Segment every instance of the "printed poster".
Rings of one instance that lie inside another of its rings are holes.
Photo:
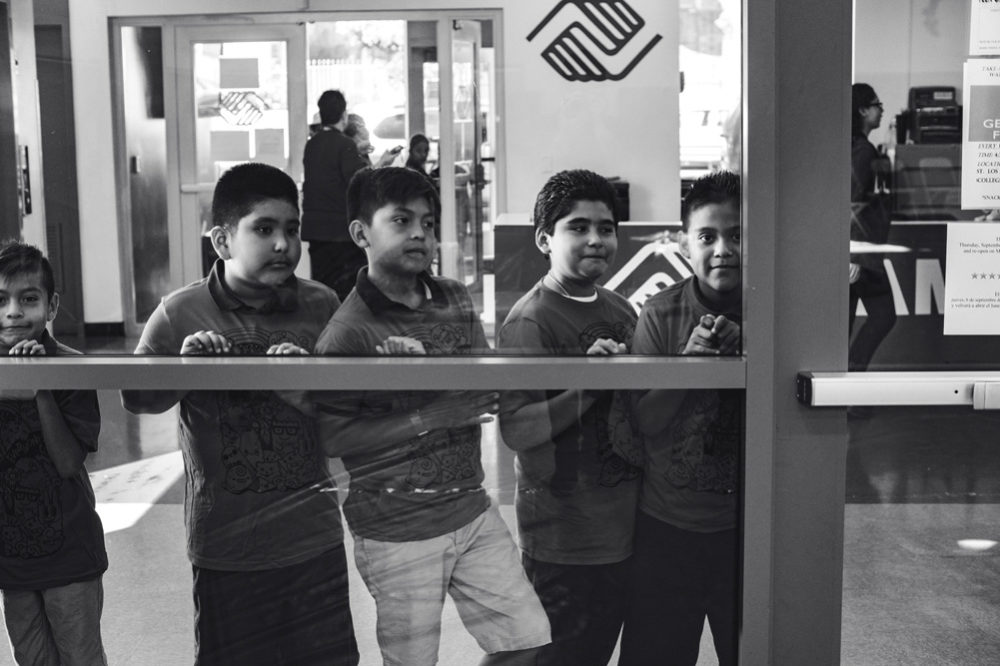
[[[970,35],[969,56],[995,56],[1000,55],[1000,0],[971,0],[970,25]]]
[[[964,65],[964,89],[961,209],[1000,209],[1000,59],[970,59]]]
[[[948,224],[946,259],[944,329],[944,335],[1000,335],[1000,223],[952,223]]]

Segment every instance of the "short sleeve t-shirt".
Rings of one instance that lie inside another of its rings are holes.
[[[95,508],[95,496],[87,471],[83,466],[72,478],[61,478],[45,447],[36,400],[0,400],[0,558],[0,590],[41,590],[93,579],[102,574],[108,567],[102,524]],[[67,425],[83,449],[89,453],[97,450],[101,420],[96,392],[91,390],[57,390],[52,393]],[[44,333],[40,340],[48,355],[77,354]]]
[[[352,532],[369,539],[397,542],[428,539],[460,529],[488,508],[489,500],[482,486],[484,477],[480,447],[481,427],[477,426],[437,429],[386,448],[372,441],[373,452],[347,455],[341,458],[351,477],[349,496],[342,507]],[[420,277],[430,297],[416,310],[388,299],[367,279],[367,269],[361,269],[356,286],[333,317],[317,343],[316,352],[329,355],[374,355],[376,346],[390,336],[408,336],[420,341],[429,355],[484,354],[490,352],[482,327],[465,287],[454,280],[426,275]],[[367,391],[316,395],[330,409],[348,416],[376,416],[412,412],[441,396],[437,391]]]
[[[270,390],[189,391],[180,402],[180,443],[186,467],[185,519],[188,536],[188,553],[193,564],[208,569],[246,571],[284,567],[306,561],[340,544],[343,536],[336,494],[319,441],[315,420],[283,400],[279,394]],[[311,351],[320,332],[340,304],[334,291],[314,281],[292,278],[275,293],[273,301],[259,310],[241,303],[224,283],[224,262],[219,260],[208,277],[167,295],[149,318],[135,353],[177,355],[186,336],[200,330],[214,330],[230,340],[237,355],[263,354],[271,345],[289,342]]]
[[[673,421],[660,441],[647,437],[645,441],[645,470],[639,504],[641,511],[679,528],[699,532],[714,532],[736,527],[737,513],[740,445],[743,435],[743,396],[740,390],[688,390]],[[701,297],[695,278],[691,277],[667,288],[647,300],[640,314],[633,343],[633,351],[638,354],[674,355],[681,354],[691,334],[704,314],[721,315],[739,324],[741,312],[715,312]]]
[[[541,445],[517,453],[515,465],[517,480],[516,509],[521,547],[532,559],[561,564],[604,564],[622,561],[631,555],[641,462],[636,451],[627,392],[606,391],[584,412],[577,403],[578,422]],[[513,306],[498,334],[498,346],[504,353],[582,355],[601,337],[631,345],[637,315],[626,299],[611,291],[598,286],[597,298],[590,302],[577,301],[558,294],[539,282]],[[526,404],[557,396],[561,391],[518,392],[513,402]]]

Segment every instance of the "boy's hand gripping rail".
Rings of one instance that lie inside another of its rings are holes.
[[[797,396],[800,403],[812,407],[885,406],[931,406],[970,405],[977,410],[1000,409],[1000,371],[914,371],[910,372],[799,372],[797,379]]]

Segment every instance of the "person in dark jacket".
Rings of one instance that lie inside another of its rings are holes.
[[[867,138],[870,132],[880,126],[884,108],[872,87],[864,82],[852,85],[852,169],[851,192],[851,239],[882,245],[887,241],[890,223],[889,213],[884,200],[884,184],[888,171],[888,161]],[[849,332],[853,330],[858,302],[863,302],[867,315],[850,344],[849,351],[849,370],[865,370],[879,345],[889,333],[897,320],[891,287],[881,254],[867,253],[852,255],[850,293]]]

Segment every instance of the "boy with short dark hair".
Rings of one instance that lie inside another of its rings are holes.
[[[743,435],[743,391],[706,389],[684,391],[650,390],[638,398],[636,411],[645,439],[645,467],[637,517],[632,593],[622,641],[621,664],[696,664],[705,616],[710,624],[720,666],[736,664],[738,601],[738,512],[741,439]],[[633,341],[633,353],[665,355],[738,355],[741,350],[741,321],[740,178],[732,172],[717,172],[699,179],[683,200],[680,246],[692,267],[693,275],[651,297],[643,306]]]
[[[523,572],[511,535],[482,486],[484,478],[480,448],[480,424],[497,411],[497,394],[385,391],[344,394],[313,394],[319,409],[325,413],[323,439],[328,455],[341,457],[351,477],[350,493],[343,510],[354,536],[357,566],[376,602],[378,640],[386,665],[418,666],[437,663],[441,616],[446,593],[451,595],[465,624],[487,654],[482,664],[533,664],[537,647],[550,641],[546,616]],[[428,271],[435,254],[439,210],[436,192],[425,176],[407,168],[389,167],[358,172],[348,190],[351,237],[367,254],[368,266],[359,272],[357,284],[327,326],[316,346],[317,353],[348,355],[397,354],[487,354],[485,335],[466,288],[455,280],[431,276]]]
[[[627,394],[611,391],[511,391],[503,395],[500,424],[505,443],[516,452],[516,508],[524,567],[548,613],[554,641],[541,651],[539,663],[581,666],[607,664],[615,648],[624,618],[641,460],[634,446]],[[637,313],[625,298],[597,284],[612,262],[617,249],[617,221],[614,211],[615,190],[607,180],[591,171],[575,170],[554,174],[538,194],[533,215],[536,245],[549,261],[549,272],[513,306],[498,334],[498,347],[507,352],[530,354],[612,355],[629,351]]]
[[[21,664],[107,664],[100,629],[103,601],[102,576],[108,565],[102,523],[96,511],[94,494],[84,462],[88,453],[97,450],[101,419],[95,390],[0,390],[0,542],[0,587],[5,622],[15,661]],[[0,354],[12,356],[66,355],[80,353],[56,341],[45,328],[57,315],[59,300],[50,263],[36,247],[13,241],[0,249]]]
[[[196,656],[197,664],[357,664],[358,658],[348,600],[346,559],[335,489],[319,441],[315,421],[273,391],[122,391],[123,404],[134,413],[160,413],[180,403],[180,442],[186,465],[185,519],[194,577]],[[136,354],[307,354],[340,301],[329,287],[293,276],[301,253],[297,186],[285,173],[271,166],[251,163],[235,166],[220,177],[213,196],[211,240],[219,257],[209,276],[166,296],[147,322]]]

